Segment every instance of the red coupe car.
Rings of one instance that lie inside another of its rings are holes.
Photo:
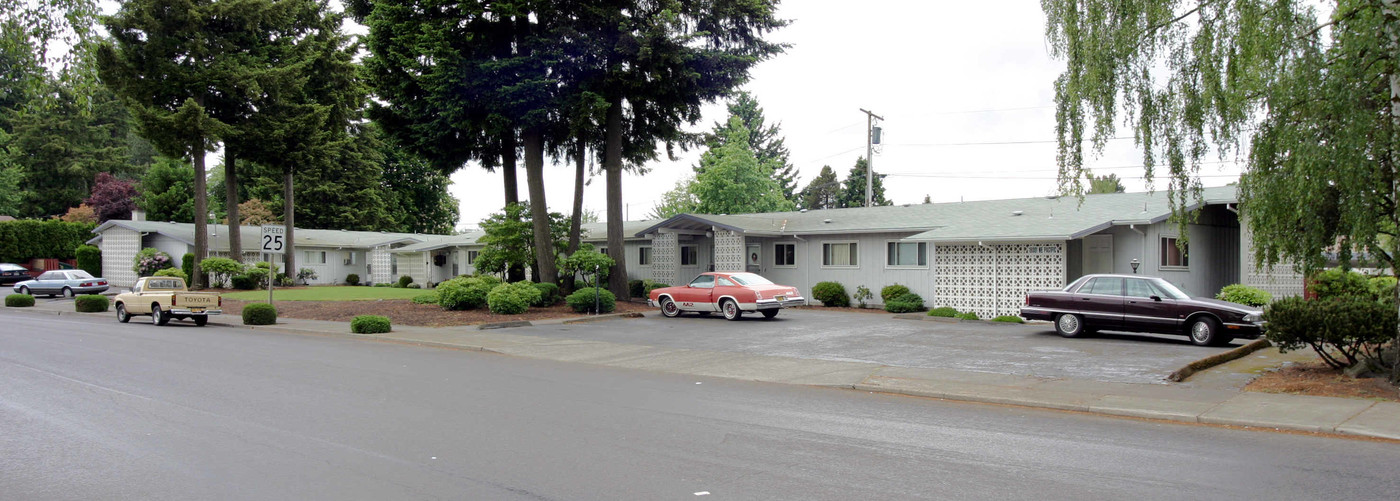
[[[727,320],[738,320],[744,312],[758,312],[768,319],[775,317],[781,308],[802,305],[806,302],[796,287],[775,284],[758,274],[743,272],[707,272],[699,275],[687,285],[655,289],[650,292],[648,300],[649,305],[660,308],[665,317],[676,317],[688,311],[707,315],[712,312],[721,311]]]

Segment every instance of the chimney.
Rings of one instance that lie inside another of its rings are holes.
[[[140,209],[133,209],[131,216],[131,221],[146,221],[146,216],[144,210]]]

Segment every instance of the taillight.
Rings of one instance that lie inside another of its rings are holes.
[[[222,298],[221,295],[218,299],[218,306],[222,307]]]
[[[1026,295],[1025,298],[1025,304],[1026,306],[1030,306],[1029,295]]]
[[[84,283],[80,283],[80,287],[91,287],[93,284],[90,282],[82,282]]]
[[[176,306],[178,303],[178,295],[172,294],[171,299],[171,306]]]

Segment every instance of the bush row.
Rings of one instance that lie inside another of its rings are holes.
[[[0,262],[21,263],[38,258],[72,259],[76,257],[76,249],[93,236],[91,232],[97,225],[90,223],[76,223],[57,220],[17,220],[0,222],[0,241],[6,244],[0,246]]]
[[[924,301],[922,297],[912,292],[906,285],[894,284],[882,288],[880,294],[885,310],[894,313],[903,313],[924,311]],[[823,306],[836,307],[849,307],[852,296],[848,295],[844,286],[840,283],[827,281],[818,283],[813,287],[812,298],[821,302]],[[859,286],[854,297],[859,303],[860,307],[864,308],[867,300],[873,296],[870,290],[864,286]]]
[[[649,280],[629,280],[628,285],[629,295],[634,298],[647,298],[652,290],[659,288],[669,287],[669,284],[660,283]]]
[[[476,275],[453,278],[438,284],[436,291],[436,304],[446,310],[468,310],[486,308],[496,314],[522,314],[531,307],[546,307],[559,303],[561,292],[556,284],[527,282],[503,283],[500,279],[490,275]],[[409,283],[408,287],[416,285]]]

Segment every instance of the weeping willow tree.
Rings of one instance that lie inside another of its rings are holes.
[[[1400,167],[1400,0],[1340,0],[1333,2],[1241,0],[1042,0],[1052,54],[1068,62],[1066,72],[1055,81],[1060,189],[1080,194],[1085,148],[1098,154],[1120,125],[1131,129],[1141,151],[1149,184],[1165,166],[1173,214],[1184,224],[1185,209],[1200,195],[1200,168],[1208,158],[1247,155],[1247,168],[1241,180],[1240,204],[1255,238],[1255,262],[1264,267],[1287,262],[1308,274],[1325,265],[1324,251],[1339,249],[1344,264],[1360,251],[1396,273],[1396,258],[1400,253],[1397,171]]]

